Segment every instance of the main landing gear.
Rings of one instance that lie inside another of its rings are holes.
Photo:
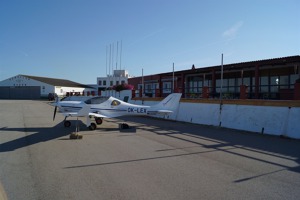
[[[69,121],[64,121],[64,127],[70,127],[71,126],[71,122]]]
[[[103,119],[98,117],[95,117],[95,122],[97,123],[93,123],[93,122],[89,124],[91,125],[88,126],[90,130],[95,130],[97,127],[97,125],[101,125],[103,123]]]
[[[86,117],[88,118],[87,123],[89,130],[95,130],[97,127],[97,125],[101,125],[103,122],[103,118],[95,117],[95,122],[97,123],[91,122],[90,122],[89,118],[91,117]],[[67,120],[67,117],[65,117],[64,123],[64,127],[69,128],[71,126],[71,122]],[[77,120],[78,122],[78,119]],[[77,125],[77,122],[76,123]]]

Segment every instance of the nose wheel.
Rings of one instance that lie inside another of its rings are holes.
[[[94,123],[91,123],[89,127],[90,130],[95,130],[97,127],[98,126]]]

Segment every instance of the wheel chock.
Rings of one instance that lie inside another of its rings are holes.
[[[82,139],[83,137],[83,136],[77,133],[71,133],[70,135],[70,139]]]
[[[125,123],[121,123],[120,125],[119,123],[119,129],[129,129],[131,127],[129,125]]]

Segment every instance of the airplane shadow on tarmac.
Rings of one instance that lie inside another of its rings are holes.
[[[28,127],[16,128],[5,128],[7,127],[0,128],[0,131],[7,132],[13,131],[16,132],[21,132],[26,135],[25,136],[9,141],[5,142],[0,145],[0,152],[5,152],[12,151],[28,146],[36,144],[41,142],[45,142],[65,136],[69,135],[70,134],[75,131],[75,126],[71,126],[70,128],[64,128],[63,123],[64,122],[62,122],[52,127],[31,127],[33,128]],[[80,120],[78,125],[79,127],[83,126],[83,124]]]
[[[170,151],[180,149],[200,147],[205,148],[205,151],[198,152],[200,154],[205,152],[218,151],[268,164],[276,166],[281,169],[275,171],[235,181],[237,183],[245,181],[262,176],[279,172],[285,170],[289,170],[300,174],[300,141],[295,139],[291,139],[276,137],[278,136],[265,135],[220,127],[218,127],[181,122],[145,117],[121,117],[120,119],[128,122],[139,123],[134,127],[143,130],[175,139],[181,140],[190,143],[187,147],[181,148],[176,148],[160,149],[156,151]],[[278,162],[277,160],[290,161],[297,164],[293,167],[289,166],[283,162]],[[268,156],[272,159],[263,159],[264,156]],[[255,156],[259,154],[263,156]],[[236,152],[231,150],[236,149]],[[250,152],[248,153],[243,153],[241,152]],[[147,121],[145,124],[145,118]]]

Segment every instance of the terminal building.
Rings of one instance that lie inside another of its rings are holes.
[[[138,96],[163,97],[173,92],[181,92],[184,98],[219,98],[222,93],[222,98],[229,99],[278,99],[285,100],[300,99],[300,55],[293,56],[253,61],[229,64],[223,65],[223,74],[221,65],[206,67],[197,67],[193,65],[191,69],[145,76],[141,77],[136,77],[128,79],[128,83],[134,86],[138,91]],[[223,82],[221,85],[222,76],[223,75]]]
[[[111,88],[112,86],[116,85],[127,84],[128,82],[128,78],[130,78],[130,76],[126,70],[114,70],[112,75],[108,75],[105,77],[97,77],[98,92],[99,91],[104,91]]]

